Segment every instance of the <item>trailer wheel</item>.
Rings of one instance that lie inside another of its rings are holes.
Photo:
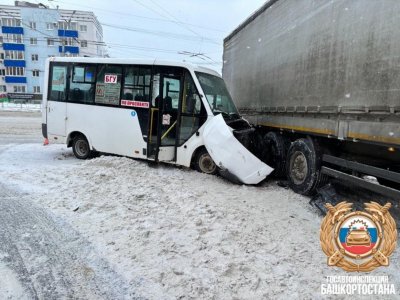
[[[205,148],[201,148],[197,153],[195,157],[194,166],[196,170],[202,173],[210,174],[213,175],[217,173],[217,166]]]
[[[73,138],[72,145],[73,152],[77,159],[87,159],[91,157],[92,152],[90,148],[90,146],[85,136],[81,134],[79,134]]]
[[[274,169],[272,175],[276,177],[284,177],[286,173],[286,167],[287,151],[291,142],[287,138],[280,134],[275,132],[268,132],[264,137],[266,147],[264,157],[266,163]]]
[[[321,156],[317,145],[310,139],[302,138],[293,142],[289,149],[287,157],[286,175],[288,179],[288,183],[292,190],[299,194],[308,195],[312,194],[315,190],[318,184],[320,177]]]

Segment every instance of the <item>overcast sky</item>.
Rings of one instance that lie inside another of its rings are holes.
[[[263,4],[267,0],[218,0],[118,0],[110,1],[88,0],[29,0],[34,3],[40,2],[53,8],[57,6],[62,9],[90,10],[95,13],[103,27],[104,35],[104,41],[108,46],[108,52],[111,57],[156,58],[174,60],[184,60],[204,65],[221,71],[222,63],[222,57],[223,39],[244,20]],[[13,5],[14,0],[1,0],[2,4]],[[196,54],[204,54],[197,57],[177,53],[186,52]],[[126,30],[117,27],[128,28]]]

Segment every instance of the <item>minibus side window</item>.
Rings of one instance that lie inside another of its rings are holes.
[[[67,80],[67,69],[68,69],[66,65],[51,65],[51,76],[49,84],[49,93],[48,99],[51,100],[56,101],[60,101],[64,102],[66,100]]]
[[[94,87],[96,68],[94,65],[74,65],[71,71],[70,83],[69,92],[68,102],[88,104],[94,104]]]
[[[148,124],[149,120],[150,97],[151,75],[152,70],[151,66],[126,66],[124,71],[124,78],[122,92],[121,107],[130,107],[136,111],[143,136],[144,140],[147,141]]]
[[[186,71],[185,73],[182,109],[180,129],[179,140],[179,145],[181,145],[189,139],[205,122],[207,118],[207,114],[204,106],[200,97],[197,89],[190,73]]]
[[[98,69],[96,85],[95,92],[95,104],[104,104],[116,106],[119,106],[120,102],[121,85],[122,75],[122,67],[113,65],[99,65]]]

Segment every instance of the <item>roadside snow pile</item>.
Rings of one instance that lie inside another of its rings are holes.
[[[41,104],[23,103],[2,102],[1,102],[0,105],[0,110],[9,111],[40,111],[41,109]]]
[[[10,269],[0,261],[0,274],[3,274],[0,287],[0,297],[3,299],[17,299],[22,300],[29,299],[29,296],[25,293],[24,289],[20,283],[18,279],[18,275],[14,271]],[[1,252],[0,257],[1,259]]]
[[[135,289],[138,295],[152,299],[200,298],[205,299],[320,298],[320,286],[328,275],[346,275],[342,271],[326,267],[326,259],[319,245],[319,228],[321,219],[308,203],[309,199],[277,186],[271,181],[257,187],[234,185],[216,176],[209,176],[189,170],[163,165],[151,167],[145,162],[121,157],[105,156],[87,161],[73,159],[71,150],[61,145],[52,145],[45,147],[38,145],[22,145],[0,152],[0,170],[9,184],[15,184],[31,193],[33,200],[67,221],[76,230],[86,237],[115,268],[122,275],[133,284],[141,282]],[[375,271],[374,275],[390,275],[391,282],[400,283],[399,264],[393,263],[389,267]],[[400,261],[400,251],[396,251],[391,261]]]

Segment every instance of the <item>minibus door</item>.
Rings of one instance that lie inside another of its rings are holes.
[[[158,94],[154,100],[154,106],[151,110],[150,123],[149,144],[149,158],[154,158],[155,161],[173,162],[176,161],[176,143],[178,131],[178,121],[180,118],[180,108],[182,96],[182,76],[175,74],[162,74],[154,76],[153,83],[159,85]]]

